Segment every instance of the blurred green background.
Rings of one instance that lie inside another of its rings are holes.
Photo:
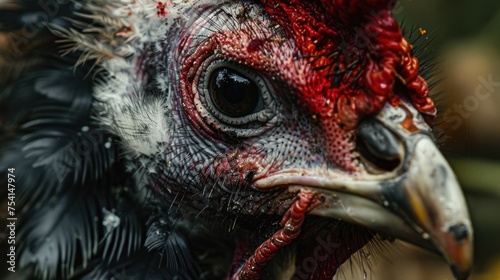
[[[459,0],[401,0],[396,7],[395,15],[408,28],[413,26],[423,28],[432,40],[428,50],[431,55],[435,55],[439,64],[437,76],[443,81],[431,91],[438,94],[436,98],[439,112],[436,126],[438,140],[444,153],[449,160],[463,188],[469,205],[475,232],[475,265],[472,280],[500,280],[500,1],[486,0],[473,1]],[[408,253],[401,253],[401,258],[387,257],[393,263],[385,262],[375,268],[377,272],[367,279],[394,280],[441,280],[454,279],[443,260],[414,248]]]

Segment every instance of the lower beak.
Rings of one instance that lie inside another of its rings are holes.
[[[283,183],[299,187],[309,187],[320,194],[322,203],[311,211],[311,214],[338,219],[364,226],[382,235],[404,240],[424,248],[441,253],[445,257],[457,279],[467,279],[472,265],[472,245],[473,233],[465,201],[457,180],[452,170],[429,136],[428,129],[424,122],[416,118],[418,112],[413,112],[407,106],[401,105],[401,108],[387,107],[381,114],[371,121],[374,130],[381,129],[385,130],[375,139],[384,140],[384,135],[390,135],[376,154],[398,154],[401,163],[392,171],[384,174],[367,176],[353,181],[305,172],[295,175],[288,173],[263,183],[272,184]],[[387,147],[387,143],[397,143],[398,147]],[[401,122],[394,121],[396,112]]]

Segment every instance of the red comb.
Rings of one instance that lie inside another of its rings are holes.
[[[423,78],[418,75],[418,60],[411,56],[411,46],[403,36],[399,26],[391,12],[395,1],[318,0],[306,1],[293,0],[287,1],[267,0],[262,2],[268,14],[285,29],[286,33],[294,40],[302,55],[309,60],[315,70],[306,88],[299,89],[301,101],[309,112],[320,118],[333,119],[344,127],[353,128],[363,116],[378,113],[387,101],[394,104],[398,99],[394,92],[394,87],[397,81],[406,87],[406,92],[417,109],[426,116],[428,121],[432,120],[436,110],[432,101],[429,97],[427,84]]]

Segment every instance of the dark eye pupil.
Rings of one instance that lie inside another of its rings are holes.
[[[258,86],[252,81],[247,78],[242,74],[234,70],[227,68],[221,68],[213,72],[209,81],[209,91],[212,101],[219,111],[230,117],[242,117],[253,113],[258,105],[260,93]]]

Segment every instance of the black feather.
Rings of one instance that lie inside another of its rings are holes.
[[[83,68],[76,71],[62,61],[56,61],[50,65],[46,65],[40,69],[35,69],[1,92],[0,107],[3,113],[0,142],[0,167],[3,173],[8,168],[16,168],[16,199],[20,222],[18,234],[20,245],[20,266],[31,266],[36,276],[42,279],[65,279],[74,274],[77,268],[85,268],[90,260],[98,256],[110,262],[126,257],[139,250],[142,245],[142,228],[140,215],[126,192],[114,190],[128,183],[118,175],[123,169],[117,161],[117,148],[112,137],[96,127],[89,118],[92,100],[91,81],[84,79]],[[114,215],[119,222],[115,225],[106,224],[108,218]]]

